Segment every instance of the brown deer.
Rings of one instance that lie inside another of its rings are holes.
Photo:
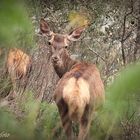
[[[29,71],[31,67],[31,58],[25,53],[21,50],[17,48],[13,48],[11,49],[10,49],[8,54],[6,66],[7,67],[7,71],[11,79],[13,86],[14,87],[16,83],[16,80],[20,79],[26,76]]]
[[[75,41],[79,39],[80,36],[85,29],[85,27],[80,27],[76,29],[69,34],[58,34],[51,31],[49,27],[47,22],[42,18],[40,21],[40,32],[49,37],[48,43],[51,47],[52,53],[52,59],[54,67],[54,68],[60,79],[56,87],[55,92],[54,99],[57,105],[61,119],[62,123],[64,129],[68,139],[71,140],[73,139],[72,128],[72,122],[75,122],[79,124],[79,129],[78,140],[85,140],[87,136],[91,122],[93,117],[92,116],[95,111],[101,106],[104,101],[105,97],[104,92],[104,86],[102,80],[101,80],[99,71],[95,65],[90,63],[76,61],[71,59],[67,49],[71,41]]]

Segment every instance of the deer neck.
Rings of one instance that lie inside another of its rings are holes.
[[[54,64],[54,68],[56,72],[60,79],[66,72],[68,72],[72,67],[72,66],[76,64],[77,63],[79,62],[75,60],[74,60],[69,57],[66,57],[64,60],[63,66],[59,66]]]

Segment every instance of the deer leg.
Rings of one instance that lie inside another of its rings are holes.
[[[59,111],[59,112],[61,119],[62,125],[68,140],[73,140],[72,124],[72,122],[69,117],[68,114],[68,108],[66,104],[62,101],[60,102],[62,103],[57,104]]]
[[[62,124],[66,135],[68,140],[73,140],[72,127],[72,121],[66,116],[61,118],[62,120]]]
[[[92,118],[92,110],[88,108],[90,107],[86,107],[85,111],[82,117],[79,128],[78,140],[83,140],[88,139],[88,133],[90,126]]]

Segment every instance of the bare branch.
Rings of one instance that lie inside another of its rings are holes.
[[[121,41],[121,47],[122,53],[123,63],[125,66],[126,62],[125,54],[124,47],[124,41],[128,38],[125,37],[126,29],[126,21],[127,17],[133,13],[133,0],[131,0],[131,11],[125,14],[123,24],[123,31]],[[125,39],[124,40],[124,38],[125,38]]]
[[[131,35],[133,30],[132,30],[125,36],[127,37],[123,38],[123,40],[121,41],[125,42]]]
[[[98,54],[100,53],[98,53],[91,48],[89,47],[88,49],[93,53],[97,55],[99,57],[105,62],[107,61],[100,55]]]

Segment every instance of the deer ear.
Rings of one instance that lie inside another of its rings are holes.
[[[80,27],[74,30],[68,35],[68,39],[72,41],[77,41],[80,37],[82,33],[85,29],[85,26],[81,26],[83,27]]]
[[[51,31],[47,22],[44,18],[41,18],[40,23],[40,32],[47,35],[51,35],[52,31]]]

